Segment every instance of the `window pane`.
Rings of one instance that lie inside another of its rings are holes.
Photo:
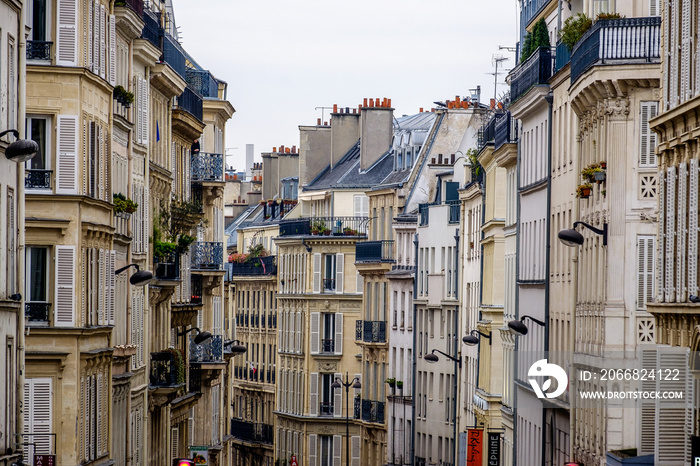
[[[46,156],[46,144],[47,146],[46,133],[47,123],[46,119],[30,119],[30,139],[38,143],[39,149],[36,155],[31,160],[31,169],[47,169]]]
[[[47,248],[30,248],[29,251],[30,256],[29,261],[30,272],[29,295],[29,301],[34,302],[38,301],[43,302],[47,301]]]
[[[33,0],[32,9],[33,16],[32,21],[32,39],[36,41],[46,41],[46,0]]]

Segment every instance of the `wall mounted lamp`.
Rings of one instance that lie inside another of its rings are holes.
[[[31,159],[38,152],[39,148],[38,144],[34,140],[20,139],[18,130],[11,129],[1,132],[0,133],[0,138],[10,133],[15,137],[16,141],[9,144],[5,151],[6,158],[17,163],[21,163]]]
[[[562,229],[558,234],[560,241],[565,245],[571,247],[575,247],[583,244],[584,239],[582,234],[576,231],[577,225],[582,225],[595,233],[603,236],[603,246],[607,246],[608,223],[603,224],[603,228],[602,230],[592,226],[584,222],[578,221],[573,223],[574,224],[572,229]]]
[[[245,353],[247,350],[245,346],[238,340],[229,340],[225,342],[224,343],[224,349],[228,346],[232,347],[230,349],[234,356],[236,355]]]
[[[433,353],[437,352],[441,354],[451,360],[457,363],[461,369],[462,362],[460,358],[456,358],[439,350],[435,349],[433,349],[430,353],[425,355],[424,358],[427,362],[434,363],[439,361],[439,360],[438,356]]]
[[[140,270],[138,264],[130,264],[126,266],[119,269],[115,270],[115,276],[123,272],[132,266],[136,268],[136,272],[131,276],[129,280],[131,285],[138,286],[144,286],[150,282],[153,278],[152,272],[144,270]]]
[[[199,345],[200,344],[212,337],[211,333],[207,331],[202,331],[197,327],[193,327],[191,328],[177,333],[178,336],[182,336],[194,330],[198,332],[194,339],[194,343]]]
[[[525,336],[528,332],[528,327],[522,322],[526,319],[529,319],[539,325],[543,327],[546,325],[545,322],[539,320],[533,317],[528,315],[524,315],[518,320],[509,321],[507,325],[514,332],[520,336]]]
[[[464,344],[471,346],[474,346],[478,344],[480,340],[477,334],[489,340],[489,346],[492,342],[491,337],[492,333],[484,334],[478,330],[473,330],[467,335],[462,338]]]

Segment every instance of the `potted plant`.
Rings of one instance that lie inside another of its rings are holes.
[[[603,171],[598,163],[593,163],[582,169],[581,174],[584,180],[591,182],[596,180],[596,174]]]
[[[594,173],[594,180],[595,180],[597,184],[601,184],[606,178],[606,173],[601,168],[601,170]]]
[[[385,381],[390,387],[394,388],[396,384],[396,379],[393,377],[389,378],[388,377]]]
[[[128,91],[123,87],[121,85],[117,85],[113,91],[113,95],[114,99],[121,103],[124,107],[129,108],[134,101],[134,94]]]
[[[583,13],[578,13],[578,14],[567,19],[562,27],[559,35],[562,43],[566,44],[566,45],[571,52],[576,43],[582,38],[585,33],[592,25],[592,19]]]
[[[579,198],[587,198],[591,195],[592,185],[589,183],[585,183],[578,186],[576,192],[576,197]]]
[[[403,388],[403,381],[398,380],[397,382],[396,380],[396,387],[400,390],[404,389]]]
[[[344,235],[347,236],[355,236],[357,235],[357,231],[348,227],[345,227],[343,230]]]
[[[120,217],[128,219],[130,215],[136,211],[139,205],[120,193],[115,193],[117,194],[113,194],[113,203],[114,205],[113,210],[115,214]]]
[[[599,166],[604,170],[606,169],[606,165],[607,165],[606,161],[601,161],[600,163],[599,161]]]
[[[323,234],[324,234],[325,230],[327,229],[324,221],[318,220],[312,223],[312,234],[316,235]]]
[[[326,236],[330,236],[332,230],[324,226],[323,231],[322,229],[321,233]]]

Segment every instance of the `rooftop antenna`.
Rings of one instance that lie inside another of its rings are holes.
[[[509,60],[510,59],[500,54],[492,54],[492,63],[496,70],[492,73],[487,74],[494,74],[494,101],[497,97],[497,92],[498,76],[503,73],[498,73],[499,64],[502,62]]]
[[[323,124],[325,121],[324,114],[326,109],[332,110],[334,108],[332,107],[326,107],[320,106],[322,107],[315,107],[315,110],[321,109],[322,110],[322,114],[321,121]]]

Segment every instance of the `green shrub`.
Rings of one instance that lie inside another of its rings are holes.
[[[533,28],[532,31],[527,33],[522,49],[521,57],[521,61],[526,61],[539,47],[550,47],[551,45],[549,38],[549,35],[546,23],[544,19],[540,19]]]
[[[562,43],[566,44],[569,50],[571,51],[575,45],[583,36],[587,30],[591,27],[593,23],[590,17],[582,13],[578,13],[577,15],[569,18],[565,21],[560,33],[560,38]]]
[[[122,213],[120,212],[133,213],[137,211],[138,204],[134,202],[130,199],[120,193],[118,193],[113,195],[114,213]]]

